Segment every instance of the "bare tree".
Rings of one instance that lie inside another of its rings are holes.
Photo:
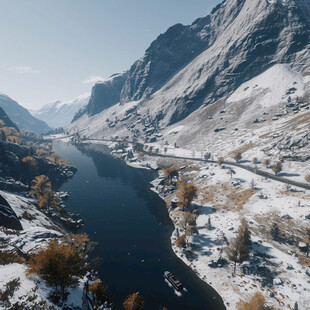
[[[276,176],[277,175],[282,171],[282,164],[279,160],[273,167],[272,169]]]
[[[241,263],[247,259],[249,255],[249,248],[251,244],[250,232],[248,226],[247,222],[244,220],[242,220],[241,224],[238,230],[237,237],[232,240],[231,240],[230,244],[226,249],[226,253],[229,259],[233,261],[234,263],[234,269],[233,273],[235,274],[236,273],[236,269],[237,263]]]
[[[242,158],[242,153],[240,152],[236,152],[233,157],[236,162],[239,162]]]

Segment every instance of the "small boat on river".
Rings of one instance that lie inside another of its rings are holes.
[[[176,279],[174,275],[170,272],[169,271],[165,271],[164,274],[164,278],[167,279],[167,280],[172,286],[175,290],[179,292],[183,290],[183,285],[180,281]]]

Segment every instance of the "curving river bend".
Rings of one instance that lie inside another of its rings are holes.
[[[169,217],[165,204],[155,193],[151,191],[149,182],[156,177],[156,171],[137,169],[127,166],[124,162],[111,156],[107,147],[103,145],[81,145],[77,147],[66,143],[54,142],[53,149],[64,158],[68,158],[78,170],[74,177],[62,186],[60,190],[69,191],[73,194],[66,203],[68,211],[80,214],[85,223],[82,232],[86,232],[98,243],[94,255],[103,258],[99,271],[100,276],[109,287],[109,293],[112,297],[116,309],[121,309],[121,304],[125,297],[131,293],[140,292],[145,298],[145,310],[158,310],[162,305],[171,310],[187,310],[194,309],[221,310],[225,308],[220,297],[213,289],[198,278],[173,252],[171,248],[170,239],[173,229],[173,225]],[[164,270],[172,271],[188,290],[178,297],[164,280],[163,275]]]

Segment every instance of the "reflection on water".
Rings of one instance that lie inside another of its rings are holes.
[[[121,309],[121,303],[128,294],[135,292],[139,292],[146,298],[145,309],[158,310],[160,306],[166,306],[168,310],[209,309],[220,310],[225,309],[220,298],[214,290],[199,279],[171,250],[170,238],[173,228],[164,203],[150,188],[149,182],[156,177],[156,171],[137,169],[129,167],[123,162],[110,156],[107,147],[100,145],[82,145],[77,148],[69,144],[56,142],[53,149],[64,158],[68,158],[79,169],[74,177],[62,186],[61,190],[72,192],[72,196],[67,203],[69,211],[79,213],[85,222],[84,232],[90,234],[92,239],[99,242],[94,255],[104,258],[99,271],[104,283],[109,284],[109,290],[115,304],[115,309]],[[165,270],[171,271],[185,285],[186,289],[180,296],[164,281],[163,274]]]

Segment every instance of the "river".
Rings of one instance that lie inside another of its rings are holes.
[[[156,310],[164,306],[171,310],[196,309],[221,310],[225,308],[219,295],[209,286],[197,277],[193,271],[177,258],[171,248],[170,237],[173,230],[173,225],[169,217],[164,201],[160,199],[158,195],[151,191],[149,182],[157,176],[156,171],[137,169],[128,166],[122,161],[111,156],[107,147],[103,145],[79,145],[78,148],[68,143],[54,142],[52,149],[64,158],[68,158],[78,170],[74,177],[61,186],[60,190],[72,192],[72,196],[66,203],[68,211],[79,213],[85,224],[81,231],[89,234],[91,238],[98,243],[93,255],[103,258],[98,271],[104,283],[109,286],[108,293],[112,298],[116,309],[121,309],[122,302],[127,295],[138,292],[145,297],[145,310]],[[164,280],[163,275],[164,270],[170,270],[184,284],[186,291],[179,297],[174,291]]]

